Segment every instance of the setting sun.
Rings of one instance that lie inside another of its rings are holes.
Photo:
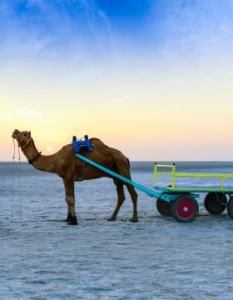
[[[51,149],[53,148],[49,147],[48,146],[47,151],[51,152],[53,150]]]

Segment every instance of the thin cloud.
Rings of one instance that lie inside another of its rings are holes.
[[[3,114],[1,117],[5,119],[9,120],[13,118],[13,115],[11,114]]]
[[[1,118],[5,120],[9,120],[13,119],[15,115],[19,115],[20,114],[25,116],[31,119],[38,119],[42,114],[39,112],[35,110],[29,109],[33,106],[28,106],[11,113],[6,113],[1,115]]]
[[[20,114],[26,110],[27,109],[32,107],[33,106],[28,106],[26,107],[25,107],[16,111],[14,114],[16,114],[20,113]]]
[[[21,113],[22,114],[26,116],[31,119],[35,119],[39,118],[42,114],[40,112],[33,110],[28,110]]]

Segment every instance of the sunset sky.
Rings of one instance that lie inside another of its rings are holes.
[[[85,135],[99,138],[108,145],[120,149],[131,160],[173,161],[180,160],[196,161],[203,160],[233,161],[233,8],[233,0],[114,0],[73,1],[51,0],[0,0],[0,161],[12,161],[13,145],[11,135],[14,129],[31,131],[37,148],[45,155],[56,152],[64,145],[71,142],[73,134],[80,138]]]

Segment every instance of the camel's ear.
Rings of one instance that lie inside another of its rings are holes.
[[[31,131],[29,131],[29,137],[31,137]]]

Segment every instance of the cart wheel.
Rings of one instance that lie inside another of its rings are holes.
[[[228,203],[227,208],[228,213],[231,218],[233,219],[233,197],[231,197]]]
[[[158,198],[156,204],[157,209],[158,211],[161,215],[170,216],[172,215],[171,208],[171,203],[161,199],[162,198]]]
[[[223,192],[219,192],[217,193],[211,192],[207,194],[204,201],[204,205],[207,211],[212,214],[220,214],[226,209],[226,205],[222,205],[221,203],[227,204],[227,199]]]
[[[181,196],[180,196],[173,201],[172,208],[172,214],[175,220],[179,222],[185,222],[183,223],[191,222],[195,219],[198,214],[199,210],[199,207],[197,202],[192,196],[188,195],[183,195]]]

